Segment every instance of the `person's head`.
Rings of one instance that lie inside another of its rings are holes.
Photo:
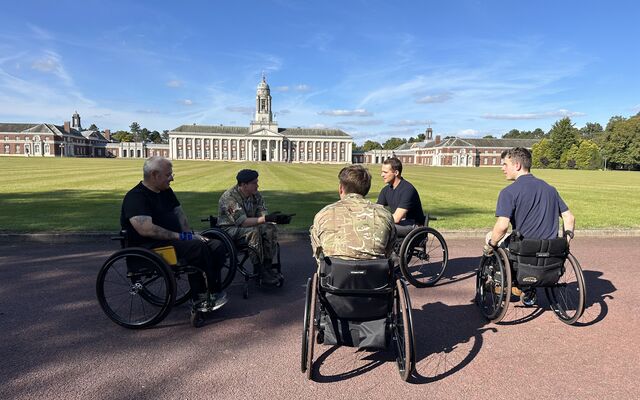
[[[243,194],[247,196],[252,195],[257,193],[259,185],[258,184],[258,177],[259,175],[257,171],[249,169],[244,169],[239,171],[236,177],[239,188]]]
[[[381,176],[386,184],[393,184],[396,180],[401,178],[402,170],[402,164],[400,160],[396,157],[392,157],[383,161],[381,169]]]
[[[501,156],[502,160],[502,170],[507,180],[515,180],[520,176],[529,173],[531,166],[531,153],[525,148],[516,147],[502,152]]]
[[[339,192],[341,196],[352,193],[359,194],[363,196],[367,195],[371,186],[371,176],[367,169],[360,165],[350,165],[342,169],[338,175],[339,181]]]
[[[170,185],[170,182],[174,180],[172,165],[171,161],[163,157],[158,156],[154,156],[146,159],[143,168],[143,181],[149,188],[155,191],[163,191],[169,189]]]

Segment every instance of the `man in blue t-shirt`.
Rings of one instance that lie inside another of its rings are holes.
[[[530,174],[531,162],[531,153],[526,148],[513,148],[502,153],[502,170],[505,175],[506,179],[514,182],[502,190],[499,195],[496,208],[496,214],[497,219],[492,231],[486,236],[485,254],[490,254],[492,250],[504,242],[510,223],[513,231],[518,231],[524,238],[537,239],[552,239],[557,238],[559,227],[559,215],[562,219],[564,231],[568,242],[574,237],[573,231],[575,224],[575,218],[554,187]],[[525,304],[529,305],[535,303],[535,290],[530,293],[525,293]],[[514,294],[519,295],[519,291],[515,287]]]
[[[406,236],[415,226],[420,226],[424,225],[425,217],[419,195],[415,187],[401,176],[402,172],[402,163],[397,157],[392,157],[382,162],[381,175],[386,185],[381,191],[378,197],[377,203],[384,206],[388,206],[394,218],[398,235],[400,237]]]

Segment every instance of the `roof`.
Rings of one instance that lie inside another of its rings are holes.
[[[243,127],[219,125],[183,125],[171,131],[171,133],[185,133],[199,135],[216,134],[245,136],[251,132],[248,127]],[[333,129],[292,128],[278,128],[278,133],[290,137],[330,137],[351,138],[351,136],[341,130]]]
[[[422,142],[406,143],[396,148],[398,151],[414,149],[423,149],[436,147],[440,148],[445,147],[473,147],[506,148],[521,147],[530,148],[535,144],[541,140],[539,139],[509,139],[487,138],[478,139],[476,138],[462,138],[454,137],[452,138],[448,138],[437,144],[435,141]]]
[[[23,123],[0,123],[0,132],[4,132],[8,133],[10,132],[14,132],[16,133],[25,131],[43,124]]]

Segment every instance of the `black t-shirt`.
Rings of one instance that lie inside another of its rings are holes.
[[[180,204],[177,198],[171,188],[167,190],[156,193],[145,186],[141,182],[125,195],[122,205],[120,221],[122,229],[126,229],[129,235],[130,245],[137,245],[154,240],[140,236],[130,223],[129,218],[136,216],[150,216],[154,224],[174,232],[181,232],[181,226],[178,218],[174,211]]]
[[[530,174],[519,176],[511,185],[504,188],[499,195],[496,208],[496,217],[505,217],[509,218],[514,231],[518,230],[523,237],[533,239],[552,239],[557,237],[559,226],[559,216],[569,209],[566,205],[554,187]]]
[[[407,210],[406,219],[414,222],[413,223],[422,225],[425,221],[425,217],[419,195],[417,191],[413,185],[404,179],[402,179],[395,189],[390,185],[386,185],[381,191],[378,197],[377,203],[390,208],[391,213],[395,212],[397,208],[402,208]]]

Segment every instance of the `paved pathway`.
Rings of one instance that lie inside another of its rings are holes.
[[[307,241],[281,241],[286,282],[284,289],[272,291],[254,290],[249,300],[242,300],[240,283],[230,287],[230,303],[209,319],[205,327],[193,330],[188,323],[188,306],[179,306],[156,328],[133,332],[115,325],[101,311],[95,299],[95,278],[100,265],[118,245],[104,241],[63,244],[41,244],[7,241],[0,242],[0,399],[74,399],[185,398],[245,399],[358,398],[458,399],[637,398],[636,380],[640,373],[640,323],[638,318],[640,298],[640,237],[610,239],[576,238],[572,249],[584,267],[588,291],[587,310],[577,326],[565,326],[550,311],[513,308],[504,325],[486,324],[473,302],[474,286],[473,272],[478,262],[479,239],[449,239],[451,263],[442,282],[434,288],[411,289],[417,346],[417,372],[411,383],[401,382],[390,352],[369,353],[347,348],[316,347],[320,362],[315,382],[307,381],[300,371],[300,342],[305,282],[315,268]]]

